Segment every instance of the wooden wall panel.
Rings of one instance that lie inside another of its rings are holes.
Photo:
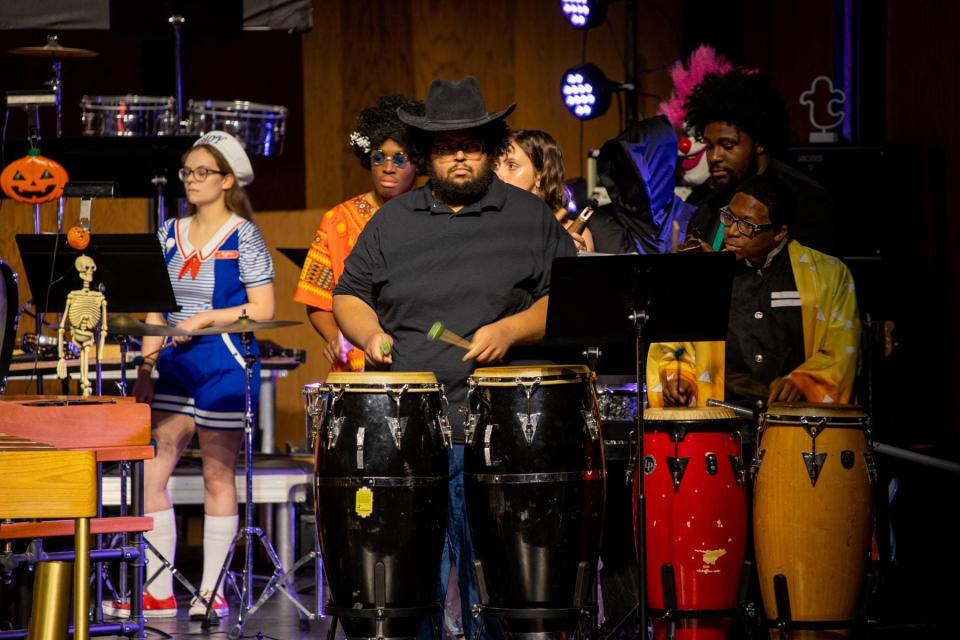
[[[302,36],[302,49],[304,117],[306,204],[307,209],[324,207],[335,201],[341,192],[344,166],[341,150],[343,144],[341,120],[343,96],[342,57],[344,53],[341,47],[340,3],[326,2],[322,8],[314,1],[314,28]],[[309,235],[291,239],[300,241],[290,246],[303,246],[309,242]]]

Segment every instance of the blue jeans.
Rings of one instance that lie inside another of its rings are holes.
[[[449,457],[449,496],[448,525],[441,563],[437,592],[438,601],[443,605],[446,598],[446,590],[452,566],[457,567],[457,580],[460,592],[462,622],[465,640],[472,640],[476,629],[476,623],[471,610],[472,605],[479,603],[479,598],[473,577],[473,545],[467,520],[464,491],[464,445],[456,444],[452,447]],[[420,640],[431,640],[432,636],[429,627],[425,626],[419,636]],[[492,638],[486,627],[481,638],[488,639]]]

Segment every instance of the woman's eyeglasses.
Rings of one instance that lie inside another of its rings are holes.
[[[178,172],[179,177],[182,182],[186,182],[192,174],[197,181],[202,182],[211,174],[216,174],[223,175],[224,172],[216,170],[201,166],[194,169],[190,169],[186,167],[182,167]]]
[[[739,218],[732,214],[728,206],[724,206],[719,209],[720,221],[723,226],[728,227],[736,223],[738,231],[743,235],[747,237],[752,238],[760,233],[774,228],[774,224],[756,224],[746,220]]]
[[[408,155],[405,152],[399,151],[390,156],[381,150],[376,150],[370,153],[370,157],[371,161],[374,166],[381,166],[388,160],[390,160],[396,169],[402,169],[406,167],[410,160]]]

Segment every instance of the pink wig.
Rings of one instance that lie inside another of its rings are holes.
[[[727,59],[717,53],[715,49],[707,45],[702,45],[692,52],[685,68],[682,61],[677,61],[671,70],[674,89],[669,99],[661,102],[658,113],[665,115],[675,128],[680,129],[684,128],[685,114],[684,103],[697,85],[702,82],[706,75],[711,73],[724,74],[732,70],[733,66]]]

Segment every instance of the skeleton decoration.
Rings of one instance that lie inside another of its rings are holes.
[[[82,289],[71,291],[68,296],[58,333],[58,357],[57,376],[62,379],[67,378],[64,335],[68,321],[71,331],[71,343],[79,350],[80,368],[80,379],[83,398],[92,395],[92,386],[89,380],[89,350],[96,348],[95,357],[97,363],[102,356],[106,337],[107,305],[106,298],[98,291],[91,291],[90,286],[96,266],[93,260],[84,254],[75,260],[75,266],[83,283]],[[101,328],[99,344],[95,341],[95,331],[99,324]]]

